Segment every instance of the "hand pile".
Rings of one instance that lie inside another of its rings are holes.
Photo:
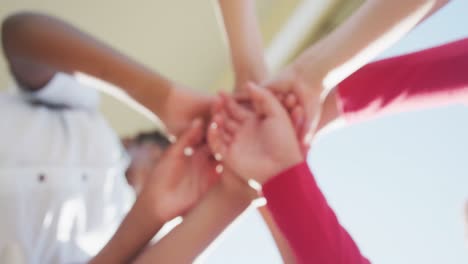
[[[250,179],[262,184],[281,171],[302,161],[307,151],[320,109],[319,93],[310,88],[287,68],[279,77],[260,86],[249,82],[245,87],[247,93],[232,95],[221,93],[217,97],[188,93],[181,89],[175,89],[168,99],[167,108],[174,122],[169,122],[168,129],[178,135],[179,139],[169,149],[155,169],[152,178],[147,185],[145,195],[153,196],[155,211],[159,220],[167,221],[178,215],[183,214],[191,208],[209,188],[221,180],[221,184],[236,185],[231,187],[255,193],[246,183]]]

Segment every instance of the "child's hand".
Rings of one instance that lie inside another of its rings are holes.
[[[146,182],[140,195],[147,201],[148,207],[156,216],[156,218],[164,222],[168,221],[175,217],[183,214],[190,209],[199,199],[219,178],[219,174],[216,173],[215,168],[217,163],[212,157],[210,149],[206,144],[202,144],[204,133],[203,122],[197,119],[192,124],[166,152]]]
[[[309,76],[309,78],[305,78],[303,73],[294,65],[290,65],[290,66],[281,71],[276,77],[262,84],[263,87],[273,92],[287,110],[293,122],[294,126],[301,141],[301,145],[306,149],[310,146],[311,141],[319,120],[322,107],[320,98],[323,88],[320,84],[321,79],[319,77],[315,80]]]
[[[245,179],[254,179],[260,183],[263,183],[273,176],[285,169],[302,161],[302,157],[295,131],[287,113],[271,92],[249,83],[248,88],[253,109],[242,106],[229,97],[223,96],[221,101],[215,106],[219,109],[213,118],[213,122],[208,131],[208,140],[213,151],[222,157],[224,164]]]

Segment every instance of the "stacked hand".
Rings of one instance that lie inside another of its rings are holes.
[[[319,118],[321,105],[320,99],[321,85],[311,86],[310,80],[306,80],[293,65],[284,70],[275,78],[263,83],[261,88],[253,84],[248,84],[247,93],[240,96],[230,96],[223,94],[218,98],[195,94],[183,89],[174,90],[168,97],[166,118],[170,131],[180,135],[186,130],[174,146],[170,149],[154,174],[160,174],[147,189],[151,189],[155,196],[155,205],[165,218],[174,217],[191,208],[202,195],[219,177],[215,171],[219,164],[212,156],[221,156],[224,169],[222,176],[223,182],[236,186],[246,185],[245,180],[254,179],[261,183],[283,170],[301,161],[309,146],[312,134]],[[210,107],[211,111],[212,124],[205,135],[201,121],[197,121],[193,127],[187,128],[193,118],[200,117],[205,119],[210,116]],[[183,154],[183,149],[188,146],[194,146],[193,156],[188,157]],[[206,136],[209,147],[203,142]]]
[[[221,183],[226,191],[236,195],[246,195],[252,199],[256,198],[256,192],[251,189],[243,180],[234,174],[232,170],[225,168],[222,172],[217,169],[219,164],[215,159],[210,148],[205,141],[205,129],[204,122],[199,118],[194,120],[188,128],[180,135],[178,139],[163,155],[149,177],[146,181],[140,195],[144,199],[151,205],[150,210],[155,217],[162,222],[168,221],[179,215],[183,215],[190,210],[211,187],[216,184]]]
[[[282,104],[289,114],[299,138],[304,153],[308,150],[320,118],[321,108],[322,107],[320,98],[323,88],[319,78],[315,79],[305,78],[305,73],[301,71],[300,67],[293,64],[282,71],[274,78],[262,84],[261,86],[273,92],[277,98]]]
[[[151,205],[151,209],[159,220],[168,221],[177,216],[183,214],[192,207],[209,188],[219,180],[219,177],[215,170],[216,164],[207,145],[203,143],[204,133],[203,123],[200,119],[196,119],[191,125],[165,153],[156,166],[147,180],[140,195],[148,200]]]
[[[213,151],[222,156],[225,166],[246,180],[253,179],[260,183],[262,183],[283,170],[296,164],[303,160],[299,144],[296,138],[295,130],[286,110],[282,106],[272,93],[249,83],[248,88],[251,107],[240,104],[230,97],[222,96],[215,107],[219,109],[218,113],[213,118],[213,123],[208,132],[208,140]]]

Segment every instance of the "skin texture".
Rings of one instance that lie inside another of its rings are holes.
[[[268,69],[265,62],[262,38],[255,11],[255,0],[240,0],[236,1],[226,0],[218,0],[219,8],[222,15],[230,52],[232,65],[235,75],[235,83],[234,88],[236,93],[242,92],[247,82],[260,82],[265,80],[268,76]]]
[[[246,180],[252,179],[262,184],[272,177],[285,169],[301,162],[303,159],[293,126],[287,113],[271,92],[260,88],[253,84],[248,84],[248,89],[253,109],[249,109],[240,105],[231,98],[223,98],[221,102],[223,111],[214,117],[215,125],[211,125],[208,134],[211,148],[217,153],[222,155],[224,164]]]
[[[196,204],[209,188],[219,181],[219,176],[215,171],[216,162],[211,157],[211,153],[203,143],[203,125],[201,120],[197,119],[192,124],[190,128],[181,136],[177,142],[166,150],[143,184],[142,189],[134,205],[111,240],[103,249],[90,263],[126,263],[134,259],[166,222],[180,215],[184,214]],[[185,155],[187,146],[193,148],[193,154],[189,156]]]

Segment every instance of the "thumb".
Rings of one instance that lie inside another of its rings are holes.
[[[177,153],[184,153],[184,151],[187,147],[192,148],[191,150],[193,153],[193,147],[201,143],[203,139],[203,122],[200,118],[196,118],[192,123],[190,127],[186,129],[174,144],[173,147],[173,151]],[[186,154],[191,155],[191,152]]]
[[[256,112],[258,114],[270,115],[275,113],[278,107],[282,107],[281,106],[273,94],[269,91],[261,88],[253,83],[248,83],[247,88]]]

